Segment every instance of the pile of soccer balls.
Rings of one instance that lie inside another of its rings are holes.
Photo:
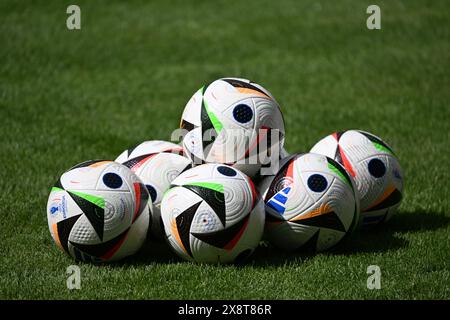
[[[223,78],[203,87],[194,94],[185,107],[181,121],[183,132],[182,146],[166,141],[146,141],[120,154],[115,161],[95,160],[82,163],[65,172],[51,190],[47,207],[48,224],[53,239],[63,250],[78,260],[96,262],[114,261],[135,253],[145,241],[156,241],[163,237],[177,254],[187,260],[208,263],[223,263],[240,261],[249,256],[264,238],[274,246],[291,251],[312,249],[318,251],[329,249],[337,244],[357,227],[376,224],[388,220],[400,204],[403,186],[401,169],[392,149],[378,137],[366,132],[354,130],[333,133],[318,142],[309,153],[287,155],[283,148],[285,131],[283,118],[278,103],[266,89],[245,79]],[[269,167],[277,167],[270,176],[262,174]]]

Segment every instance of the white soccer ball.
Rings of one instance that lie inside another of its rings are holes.
[[[264,200],[266,209],[266,239],[276,246],[289,251],[300,249],[304,250],[321,251],[328,249],[336,245],[348,234],[352,232],[359,219],[359,207],[353,182],[343,167],[333,160],[322,155],[314,154],[294,154],[282,160],[278,173],[274,176],[267,176],[258,186]]]
[[[147,188],[152,201],[149,203],[153,204],[149,234],[158,239],[164,236],[160,214],[160,205],[163,194],[168,190],[172,181],[182,172],[191,167],[191,160],[183,156],[183,148],[176,144],[166,141],[154,140],[152,141],[146,141],[133,148],[124,151],[115,161],[121,163],[129,168],[140,178]]]
[[[253,176],[259,169],[262,163],[268,159],[267,154],[274,153],[283,147],[285,130],[283,117],[278,104],[270,92],[259,85],[245,79],[231,78],[223,78],[203,87],[194,94],[185,107],[182,117],[180,127],[188,131],[183,140],[183,145],[187,155],[191,157],[195,164],[208,163],[221,163],[230,165],[240,170],[249,176]]]
[[[249,256],[258,245],[264,230],[264,206],[251,181],[245,174],[229,166],[218,164],[204,164],[184,172],[172,182],[173,186],[165,194],[161,203],[161,213],[168,241],[170,245],[179,256],[187,260],[205,263],[221,263],[236,262],[244,259]]]
[[[78,260],[98,263],[118,260],[134,253],[141,247],[145,240],[149,222],[149,196],[147,190],[137,176],[126,167],[117,163],[110,161],[93,160],[82,163],[72,168],[63,174],[52,189],[48,198],[47,211],[48,224],[51,235],[58,246],[71,256]]]
[[[395,212],[401,201],[403,188],[403,174],[398,160],[391,147],[378,137],[370,133],[358,130],[349,130],[342,132],[337,132],[330,135],[319,141],[311,150],[311,152],[322,154],[334,159],[345,167],[356,183],[361,206],[361,218],[360,225],[366,226],[380,223],[389,220]]]

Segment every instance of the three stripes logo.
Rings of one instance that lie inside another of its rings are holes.
[[[269,207],[281,215],[283,215],[285,211],[285,205],[287,201],[289,192],[291,191],[291,187],[289,186],[284,188],[273,196],[267,203],[268,208]]]

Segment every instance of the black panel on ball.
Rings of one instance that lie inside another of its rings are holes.
[[[227,228],[218,231],[207,233],[193,233],[192,235],[201,240],[211,245],[219,248],[223,248],[232,240],[233,240],[248,221],[250,214],[248,215],[233,225]]]
[[[81,244],[70,241],[71,245],[78,249],[82,252],[87,254],[91,256],[99,258],[105,255],[113,249],[122,241],[123,241],[127,234],[129,229],[128,229],[116,237],[108,241],[97,244]]]
[[[68,193],[71,197],[76,203],[83,212],[90,222],[92,226],[96,232],[101,241],[103,239],[104,225],[104,209],[88,201],[69,191]]]
[[[395,205],[399,203],[402,199],[402,194],[398,189],[394,189],[394,191],[385,199],[380,203],[373,207],[367,210],[364,211],[366,212],[375,211],[385,209]]]
[[[152,153],[148,154],[145,154],[128,160],[123,163],[123,165],[131,169],[133,167],[138,163],[144,159],[152,155]]]
[[[196,212],[202,201],[200,201],[193,205],[184,211],[176,217],[176,221],[178,233],[179,233],[180,239],[188,254],[192,257],[192,253],[190,245],[190,230],[193,218]]]
[[[59,241],[65,252],[69,253],[68,246],[68,241],[70,233],[74,225],[81,215],[80,213],[79,215],[73,216],[63,220],[57,223],[57,235],[59,239]]]
[[[133,222],[140,216],[146,207],[148,203],[149,197],[150,195],[146,186],[145,186],[141,183],[139,183],[140,195],[140,200],[138,212]]]
[[[236,79],[224,78],[223,81],[227,82],[231,85],[238,88],[245,88],[257,91],[265,95],[267,95],[268,94],[256,86],[248,82],[243,81]]]
[[[157,197],[157,192],[155,188],[151,185],[147,184],[149,185],[146,185],[146,187],[150,196],[152,200],[152,202],[155,202]]]
[[[188,131],[192,131],[195,127],[195,125],[183,119],[181,122],[180,128],[185,129]]]
[[[211,121],[205,106],[203,99],[202,98],[201,113],[201,131],[202,137],[203,153],[206,150],[208,145],[212,144],[215,140],[215,136],[217,136],[217,133]],[[211,134],[211,138],[209,142],[208,140],[210,139],[206,139],[205,131],[206,133],[207,131]],[[205,153],[204,155],[205,159],[207,156]]]
[[[335,230],[343,232],[346,232],[345,226],[342,223],[340,219],[334,211],[322,214],[305,219],[291,221],[291,223],[296,223],[296,224],[312,226],[322,228],[326,228]]]
[[[224,194],[220,192],[207,188],[199,186],[193,185],[183,185],[182,187],[186,188],[192,191],[198,195],[212,208],[219,218],[225,228],[226,212]]]

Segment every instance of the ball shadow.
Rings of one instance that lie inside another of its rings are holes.
[[[358,230],[353,234],[331,250],[325,252],[325,254],[349,256],[358,253],[372,253],[392,251],[407,247],[409,243],[401,234],[431,231],[447,227],[450,223],[450,217],[446,216],[443,212],[436,212],[416,211],[412,212],[400,211],[389,222],[370,228]],[[263,242],[248,259],[236,265],[238,267],[244,267],[248,266],[259,267],[281,266],[285,265],[302,263],[315,257],[316,253],[311,251],[307,251],[287,252],[274,247],[266,242]],[[108,264],[112,267],[121,267],[156,264],[174,264],[184,262],[176,255],[165,241],[161,240],[147,239],[142,248],[134,255],[126,259],[114,263]]]
[[[399,211],[389,222],[371,228],[367,228],[358,230],[335,247],[325,253],[328,254],[349,256],[358,253],[371,253],[384,252],[396,250],[409,246],[409,242],[401,236],[401,234],[431,231],[447,227],[450,223],[450,217],[446,216],[443,212],[435,212],[417,211],[411,212]],[[274,266],[295,263],[301,263],[313,257],[315,253],[309,252],[298,252],[290,253],[282,251],[269,245],[265,245],[257,248],[254,254],[247,263],[256,266]]]
[[[111,267],[120,267],[135,266],[157,264],[169,264],[178,263],[181,261],[176,255],[165,241],[161,240],[147,239],[140,250],[135,254],[123,260],[116,262],[110,264]]]

